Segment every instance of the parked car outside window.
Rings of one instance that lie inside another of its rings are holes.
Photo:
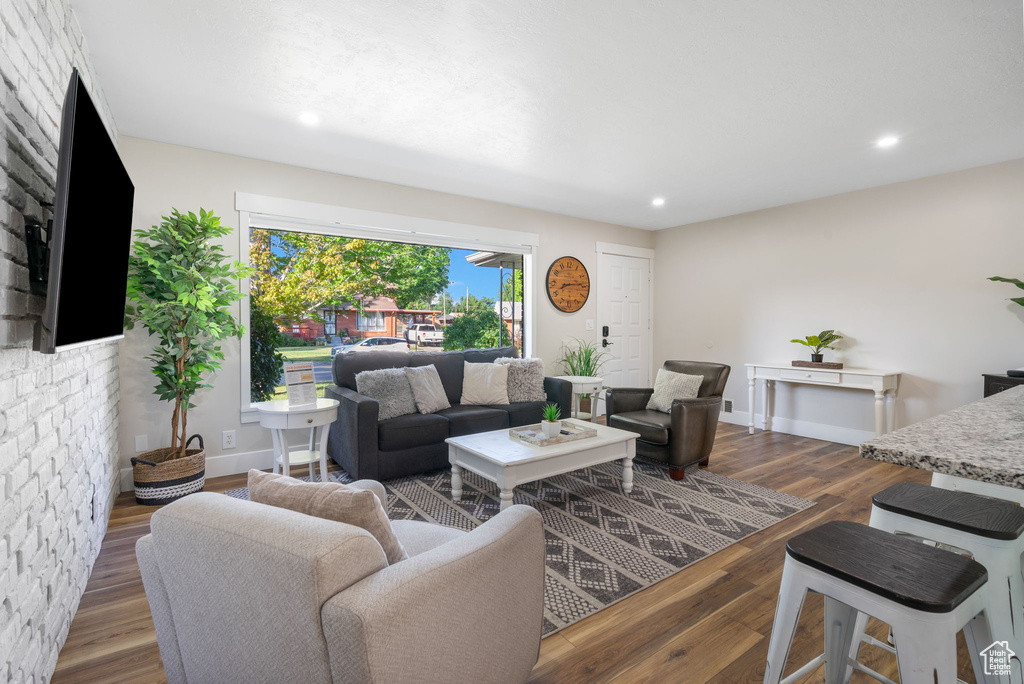
[[[350,345],[340,345],[332,348],[331,354],[332,358],[339,353],[361,352],[379,350],[408,351],[411,347],[405,340],[395,337],[371,337]]]

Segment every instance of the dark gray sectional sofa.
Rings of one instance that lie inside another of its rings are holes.
[[[446,438],[541,422],[541,408],[549,401],[560,405],[564,418],[570,414],[572,385],[568,382],[547,376],[544,381],[547,402],[527,402],[490,406],[460,406],[465,363],[492,363],[498,357],[518,357],[515,347],[443,352],[409,352],[391,351],[339,354],[335,356],[332,367],[334,385],[326,386],[325,397],[339,400],[338,419],[331,425],[328,449],[329,456],[355,479],[385,480],[445,467],[449,464]],[[434,414],[409,414],[382,421],[378,420],[378,402],[356,392],[355,374],[368,370],[432,365],[436,367],[451,407]]]

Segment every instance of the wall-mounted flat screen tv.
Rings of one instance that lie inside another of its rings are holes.
[[[46,293],[46,305],[35,347],[39,352],[52,353],[91,343],[123,337],[129,250],[130,250],[134,186],[76,68],[72,74],[63,105],[53,221],[49,231],[49,264]]]

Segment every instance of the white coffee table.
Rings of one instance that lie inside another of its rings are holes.
[[[452,466],[452,496],[455,501],[460,501],[463,491],[462,470],[466,469],[496,483],[500,489],[500,511],[512,506],[514,486],[578,469],[622,459],[623,493],[630,494],[633,484],[632,466],[635,452],[636,433],[577,420],[568,421],[597,431],[597,436],[545,447],[538,447],[511,439],[506,429],[446,439],[449,446],[449,460]]]

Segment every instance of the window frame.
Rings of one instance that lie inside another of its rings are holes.
[[[238,213],[239,261],[250,265],[250,236],[252,228],[263,228],[471,250],[523,254],[523,297],[526,332],[523,341],[523,356],[531,356],[535,347],[535,325],[536,289],[532,283],[540,235],[536,233],[395,214],[240,192],[235,192],[235,208]],[[250,336],[248,323],[250,318],[249,281],[247,277],[239,282],[239,290],[244,296],[239,302],[239,319],[247,329],[240,342],[239,366],[240,376],[240,418],[242,423],[257,423],[260,417],[251,400]]]

